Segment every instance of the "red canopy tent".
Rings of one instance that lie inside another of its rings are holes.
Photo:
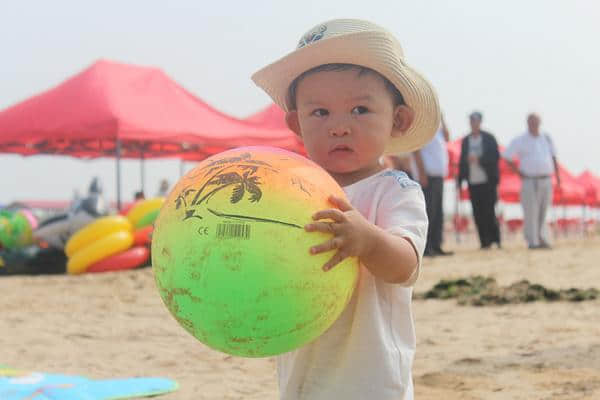
[[[451,141],[447,143],[448,157],[448,178],[455,179],[458,175],[459,170],[459,166],[462,138],[457,140]]]
[[[244,121],[251,124],[256,127],[267,129],[283,130],[287,132],[291,141],[295,143],[296,145],[295,151],[306,156],[306,152],[302,142],[298,136],[288,128],[285,119],[285,112],[280,107],[275,104],[271,104],[271,105],[260,111],[244,119]]]
[[[285,120],[285,113],[280,107],[275,104],[272,104],[264,109],[246,118],[245,121],[258,125],[265,127],[277,129],[288,129]]]
[[[500,201],[507,203],[520,203],[521,177],[513,172],[507,172],[503,173],[501,172],[500,182],[498,186],[498,196]]]
[[[589,206],[596,207],[600,207],[600,177],[597,177],[590,172],[591,171],[586,170],[577,177],[575,178],[579,183],[585,190],[585,204]]]
[[[189,159],[200,159],[228,148],[252,145],[271,145],[294,151],[298,150],[297,140],[285,129],[265,129],[218,112],[173,81],[159,69],[129,65],[106,61],[98,62],[54,88],[6,109],[0,112],[0,152],[25,155],[54,154],[85,158],[112,156],[117,158],[117,199],[120,204],[120,157],[140,158],[174,156]]]
[[[586,191],[584,187],[560,162],[558,166],[561,184],[559,189],[557,183],[556,176],[553,176],[553,204],[558,205],[584,205],[586,197]]]

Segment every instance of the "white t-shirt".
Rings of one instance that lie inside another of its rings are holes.
[[[367,220],[388,232],[404,237],[411,241],[418,253],[418,266],[412,277],[402,285],[387,283],[373,276],[365,267],[361,265],[359,282],[350,302],[336,322],[320,337],[306,346],[278,357],[279,386],[281,399],[290,400],[308,399],[313,400],[413,399],[412,364],[416,343],[411,307],[412,285],[418,276],[427,233],[427,218],[422,189],[403,172],[388,169],[343,188],[351,203]]]
[[[469,172],[469,184],[481,184],[487,182],[487,175],[485,171],[482,167],[478,162],[470,163]],[[468,138],[469,155],[474,155],[479,158],[483,155],[483,142],[481,134],[476,137],[472,134]]]
[[[554,166],[552,157],[556,155],[555,149],[551,140],[547,134],[541,133],[536,136],[527,132],[512,140],[503,155],[504,158],[511,160],[515,157],[519,158],[520,164],[519,169],[524,175],[534,177],[552,175],[554,171]]]
[[[429,143],[424,146],[420,151],[424,166],[424,170],[428,176],[439,177],[445,178],[448,173],[448,153],[444,136],[442,130],[440,129]]]

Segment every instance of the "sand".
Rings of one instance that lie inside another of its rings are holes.
[[[208,349],[177,325],[163,305],[155,288],[151,268],[141,270],[78,276],[0,277],[1,316],[0,321],[0,363],[20,369],[83,375],[97,379],[133,376],[163,376],[178,380],[181,389],[158,399],[277,399],[275,364],[273,359],[244,359],[233,357]],[[415,300],[414,307],[418,343],[414,371],[416,399],[600,399],[600,299],[577,303],[559,302],[538,302],[512,305],[479,307],[458,305],[456,300]],[[415,287],[416,292],[423,292],[443,278],[459,278],[477,274],[493,277],[503,286],[524,278],[552,289],[600,287],[600,238],[561,239],[551,251],[527,251],[520,239],[514,239],[501,250],[480,251],[470,242],[454,246],[455,256],[425,260],[421,276]]]

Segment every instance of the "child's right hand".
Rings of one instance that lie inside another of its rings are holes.
[[[332,258],[323,265],[323,270],[328,271],[348,257],[361,257],[367,255],[371,251],[374,246],[374,238],[372,226],[367,220],[344,199],[337,197],[331,196],[328,201],[338,208],[328,209],[316,212],[313,216],[314,222],[306,225],[304,229],[308,232],[320,232],[334,234],[333,238],[321,244],[314,246],[310,249],[311,254],[317,254],[337,249],[337,251]],[[331,220],[334,222],[327,222],[322,220]]]

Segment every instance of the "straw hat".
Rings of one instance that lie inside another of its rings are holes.
[[[320,65],[337,63],[352,64],[366,67],[378,72],[396,86],[402,95],[406,104],[414,111],[415,117],[412,125],[402,136],[392,138],[386,150],[387,154],[415,151],[429,142],[439,127],[440,119],[440,110],[435,90],[422,76],[405,63],[402,49],[400,43],[390,32],[379,26],[364,20],[350,19],[336,19],[317,25],[302,36],[295,51],[258,71],[251,78],[260,87],[281,107],[287,112],[289,108],[288,89],[294,79],[304,72]]]

